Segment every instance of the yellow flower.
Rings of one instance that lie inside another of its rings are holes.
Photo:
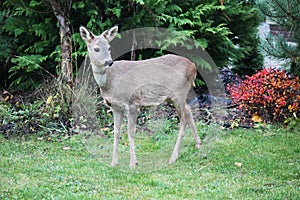
[[[53,96],[52,95],[48,97],[46,103],[48,105],[52,102]]]

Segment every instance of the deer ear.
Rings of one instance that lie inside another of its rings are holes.
[[[82,38],[85,42],[90,43],[95,37],[93,33],[91,32],[86,28],[82,26],[80,28],[80,34]]]
[[[117,34],[118,30],[118,26],[115,26],[111,28],[110,29],[103,32],[102,34],[109,42],[113,40]]]

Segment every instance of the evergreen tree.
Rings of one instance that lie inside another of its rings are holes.
[[[296,75],[300,76],[300,45],[299,47],[300,39],[300,0],[259,0],[259,7],[263,14],[270,20],[274,22],[278,25],[282,27],[287,31],[294,33],[294,39],[297,45],[288,43],[285,38],[281,35],[277,36],[271,36],[267,37],[263,47],[269,55],[273,56],[279,59],[288,59],[290,62],[290,71]]]
[[[47,73],[55,74],[56,66],[59,59],[56,59],[56,48],[59,43],[58,27],[56,25],[56,21],[50,6],[50,8],[42,2],[22,0],[18,0],[14,1],[6,1],[1,6],[1,12],[6,12],[6,17],[2,25],[0,34],[4,36],[10,43],[6,47],[4,43],[0,43],[1,49],[10,49],[10,56],[6,58],[6,63],[3,62],[4,57],[0,57],[0,64],[6,64],[9,76],[11,86],[17,86],[21,89],[26,90],[32,88],[43,80],[43,75]]]
[[[262,21],[262,17],[261,17],[254,1],[236,0],[230,0],[231,6],[225,10],[230,19],[228,25],[230,29],[233,33],[233,42],[237,47],[238,53],[242,55],[233,62],[233,71],[241,76],[250,75],[254,74],[258,70],[262,69],[263,65],[263,57],[259,49],[260,43],[258,35],[258,27]]]
[[[51,2],[61,2],[61,10],[67,10],[66,17],[70,19],[68,23],[72,36],[72,44],[73,68],[79,66],[86,55],[86,49],[78,31],[80,25],[84,25],[95,33],[99,33],[118,23],[121,31],[141,27],[162,27],[176,31],[176,35],[165,40],[162,46],[166,47],[179,44],[185,44],[186,38],[192,38],[195,46],[207,50],[220,69],[229,65],[244,62],[243,66],[247,66],[248,61],[256,63],[257,56],[253,51],[257,45],[256,41],[250,39],[255,38],[257,25],[257,14],[252,4],[245,3],[241,0],[214,1],[206,0],[197,1],[191,0],[182,1],[176,0],[159,1],[155,0],[143,0],[123,1],[117,0],[97,1],[93,0],[79,1],[67,1],[72,3],[65,8],[62,0],[39,1],[35,0],[9,0],[0,4],[0,10],[1,38],[0,47],[5,50],[0,53],[1,70],[5,68],[9,70],[10,81],[12,81],[12,86],[21,86],[24,90],[33,86],[38,82],[42,81],[41,76],[49,72],[58,78],[61,73],[60,58],[61,58],[60,37],[59,33],[62,24],[58,22],[57,15],[60,9],[56,10],[51,6]],[[149,54],[148,57],[154,54]]]
[[[254,1],[237,0],[217,1],[204,0],[198,1],[191,0],[181,1],[165,1],[143,0],[138,0],[137,5],[136,12],[144,10],[143,15],[137,18],[140,20],[148,16],[147,20],[141,21],[151,21],[151,17],[157,19],[156,24],[181,32],[192,38],[196,41],[197,45],[208,51],[218,67],[221,68],[233,65],[235,70],[242,75],[255,73],[256,70],[261,68],[263,64],[263,58],[258,48],[259,42],[257,35],[258,31],[258,27],[262,20],[257,9]],[[170,43],[181,42],[180,38],[171,38]]]
[[[77,62],[81,62],[82,58],[77,59],[78,56],[83,58],[85,50],[82,42],[81,49],[76,44],[80,43],[79,34],[72,34],[71,32],[78,32],[80,24],[90,24],[98,28],[97,23],[90,23],[91,19],[100,23],[98,9],[91,1],[86,1],[86,4],[82,2],[74,2],[69,6],[66,1],[50,0],[46,1],[26,0],[9,0],[0,4],[0,22],[1,26],[0,35],[0,47],[5,50],[0,53],[0,58],[1,78],[1,84],[14,87],[23,90],[34,89],[39,83],[43,81],[45,76],[52,75],[50,76],[60,77],[68,82],[70,81],[72,69],[68,68],[71,66],[70,60],[77,66]],[[76,51],[71,52],[71,35],[73,38]],[[72,52],[73,59],[68,58]],[[66,71],[62,71],[63,64],[65,67]]]

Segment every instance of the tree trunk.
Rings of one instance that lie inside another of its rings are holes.
[[[70,22],[69,16],[70,16],[71,1],[67,0],[48,0],[52,7],[53,11],[55,15],[58,20],[60,27],[60,31],[61,59],[61,73],[59,79],[62,82],[66,83],[70,86],[72,87],[73,83],[72,68],[72,43],[71,39]]]

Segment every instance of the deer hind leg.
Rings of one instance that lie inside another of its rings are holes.
[[[111,165],[112,166],[114,167],[115,166],[118,164],[118,145],[120,137],[120,132],[122,121],[124,114],[124,112],[123,111],[115,110],[113,108],[114,124],[114,140],[113,155]]]
[[[185,104],[185,112],[186,118],[189,122],[190,125],[193,132],[194,137],[195,141],[195,146],[196,148],[200,148],[201,144],[201,141],[197,133],[196,127],[193,117],[191,110],[191,107],[187,104]]]
[[[179,126],[180,124],[179,132],[176,143],[174,147],[173,152],[170,158],[169,163],[170,164],[174,163],[178,158],[180,146],[185,133],[186,126],[186,122],[185,107],[180,105],[177,101],[173,101],[176,109],[179,116],[180,121]]]
[[[130,162],[129,166],[130,168],[134,168],[135,167],[137,163],[136,160],[135,147],[134,142],[134,138],[136,130],[136,124],[138,109],[136,106],[132,105],[129,106],[128,119],[128,136],[130,148]]]

